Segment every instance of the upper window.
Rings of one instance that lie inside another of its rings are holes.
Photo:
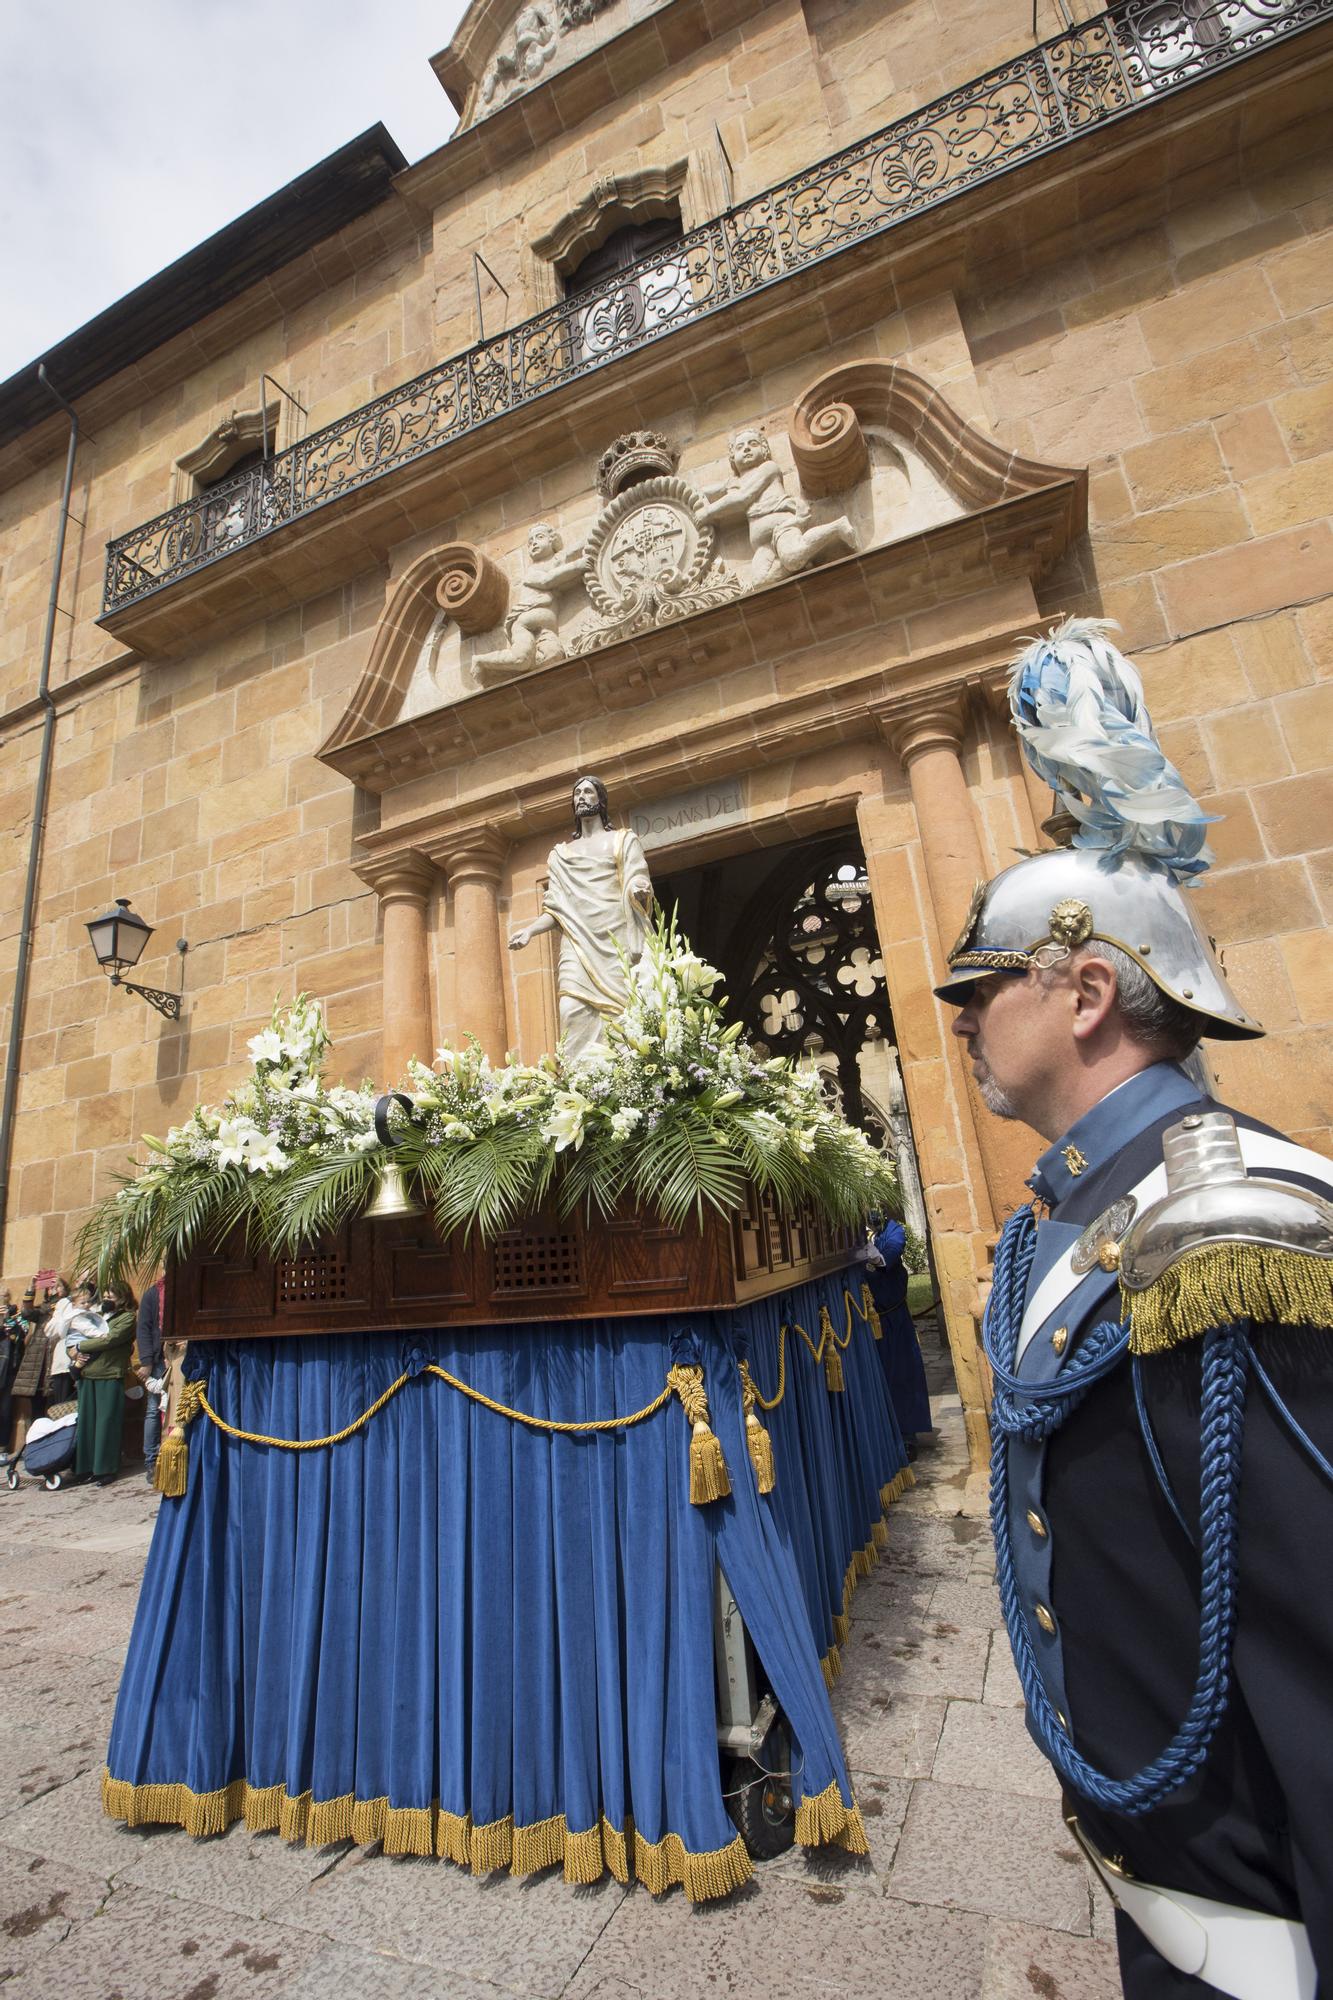
[[[573,299],[597,287],[601,295],[573,320],[570,337],[578,352],[601,359],[647,332],[654,331],[687,313],[691,300],[686,259],[676,251],[683,238],[678,208],[667,215],[647,221],[626,223],[613,230],[564,277],[565,297]],[[621,271],[626,275],[621,283],[614,282]]]

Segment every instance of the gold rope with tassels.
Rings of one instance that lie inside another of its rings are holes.
[[[366,1410],[339,1431],[318,1439],[289,1439],[247,1431],[223,1419],[208,1402],[205,1380],[188,1382],[182,1394],[173,1431],[160,1450],[156,1479],[159,1489],[166,1497],[180,1498],[186,1490],[188,1458],[183,1428],[201,1411],[223,1433],[240,1442],[296,1452],[309,1452],[337,1446],[359,1432],[393,1399],[412,1377],[405,1371]],[[560,1420],[534,1416],[499,1403],[433,1363],[422,1372],[437,1376],[455,1390],[489,1410],[532,1429],[561,1434],[600,1432],[630,1428],[652,1417],[670,1401],[674,1385],[669,1383],[650,1404],[628,1415],[586,1420]],[[166,1466],[161,1465],[169,1444],[174,1449]]]
[[[775,1484],[775,1466],[771,1436],[755,1414],[758,1395],[747,1361],[743,1359],[739,1364],[747,1446],[756,1477],[757,1490],[762,1494],[771,1493]]]
[[[1130,1352],[1145,1355],[1165,1352],[1220,1325],[1240,1319],[1292,1327],[1307,1326],[1333,1331],[1333,1261],[1304,1252],[1235,1242],[1212,1244],[1184,1254],[1145,1291],[1130,1293],[1121,1286],[1122,1312],[1128,1313],[1131,1325]]]
[[[690,1499],[692,1504],[703,1505],[730,1494],[731,1484],[721,1444],[708,1423],[709,1412],[702,1367],[676,1364],[668,1371],[668,1388],[678,1396],[692,1431],[690,1447]]]
[[[778,1382],[774,1395],[770,1398],[765,1396],[751,1375],[751,1383],[758,1406],[768,1413],[779,1407],[784,1398],[786,1390],[786,1347],[788,1328],[784,1323],[779,1329]]]
[[[861,1303],[860,1310],[863,1321],[870,1325],[875,1341],[881,1341],[883,1337],[882,1322],[873,1298],[870,1286],[864,1281],[861,1288]]]

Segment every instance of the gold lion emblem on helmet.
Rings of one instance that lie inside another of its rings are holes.
[[[1049,935],[1052,941],[1069,950],[1075,949],[1090,938],[1095,927],[1090,907],[1080,899],[1071,898],[1060,901],[1052,908],[1049,918]]]

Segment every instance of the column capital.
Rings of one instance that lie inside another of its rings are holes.
[[[959,686],[910,696],[876,712],[876,720],[881,732],[906,768],[925,752],[942,749],[960,755],[965,731],[965,690]]]
[[[432,849],[433,859],[444,875],[452,892],[462,883],[476,883],[498,890],[509,851],[509,842],[489,828],[483,827]]]
[[[401,853],[381,856],[356,863],[355,872],[375,890],[383,907],[392,902],[412,903],[424,908],[438,881],[438,870],[432,861],[415,851],[409,850]]]
[[[1007,721],[1009,717],[1009,688],[1013,673],[1012,665],[1000,664],[989,668],[977,676],[973,684],[980,701],[984,706],[1000,713]]]

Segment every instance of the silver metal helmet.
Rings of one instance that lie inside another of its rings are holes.
[[[1032,966],[1052,966],[1092,939],[1121,948],[1174,1002],[1199,1017],[1201,1036],[1250,1039],[1265,1032],[1238,1001],[1185,897],[1162,868],[1128,854],[1117,856],[1099,850],[1064,848],[1030,857],[1001,872],[989,884],[977,883],[965,928],[948,957],[949,975],[935,990],[937,996],[960,1006],[977,978],[996,972],[1024,972]]]

